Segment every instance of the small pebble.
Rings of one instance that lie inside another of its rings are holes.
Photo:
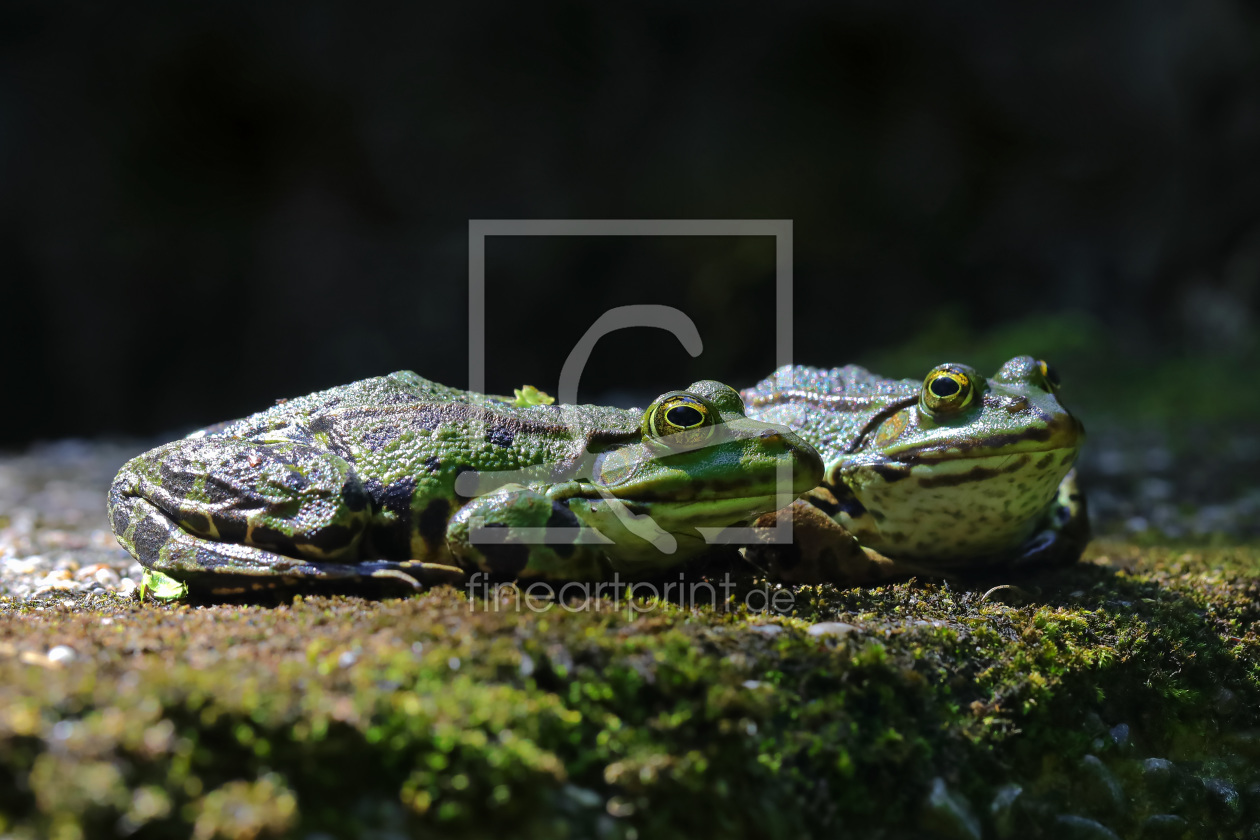
[[[1130,727],[1126,724],[1122,723],[1113,727],[1110,731],[1111,739],[1122,754],[1127,753],[1132,745]]]
[[[990,814],[996,834],[1003,840],[1015,836],[1016,830],[1015,820],[1016,814],[1015,807],[1023,791],[1020,785],[1010,783],[998,788],[990,805]]]
[[[102,567],[96,571],[93,577],[102,587],[109,589],[117,587],[120,582],[120,577],[116,572],[108,567]]]
[[[1155,795],[1161,795],[1167,791],[1174,778],[1175,766],[1170,760],[1162,758],[1148,758],[1142,764],[1142,776],[1149,790]]]
[[[1242,803],[1238,792],[1236,788],[1224,780],[1212,778],[1205,778],[1203,782],[1204,789],[1208,796],[1208,800],[1214,812],[1222,819],[1232,826],[1242,815]]]
[[[76,652],[71,647],[64,645],[58,645],[49,650],[47,657],[49,661],[56,663],[61,663],[73,661],[76,657]]]
[[[959,792],[951,791],[942,778],[937,777],[932,780],[930,790],[921,815],[922,827],[942,836],[958,840],[981,840],[983,835],[981,823],[972,810],[967,800]]]
[[[1098,816],[1107,817],[1119,815],[1126,810],[1128,797],[1119,781],[1106,765],[1097,756],[1087,755],[1080,761],[1081,779],[1084,783],[1081,794],[1089,810]]]
[[[820,622],[810,626],[807,631],[810,636],[845,636],[852,633],[860,632],[859,628],[851,624],[840,622]]]

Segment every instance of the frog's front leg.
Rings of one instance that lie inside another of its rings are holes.
[[[455,569],[428,564],[375,560],[364,562],[359,551],[373,515],[370,499],[352,465],[333,453],[291,441],[257,442],[210,437],[172,442],[133,459],[118,474],[109,495],[110,519],[119,542],[143,565],[181,581],[223,590],[244,586],[263,587],[307,581],[353,580],[368,577],[390,577],[410,586],[431,582],[434,576],[450,578]]]
[[[864,546],[846,529],[825,512],[807,494],[784,509],[764,514],[754,522],[755,532],[763,542],[747,546],[741,552],[747,561],[771,580],[794,584],[838,583],[848,585],[872,584],[913,574],[919,570]],[[790,524],[790,532],[781,527]]]
[[[544,494],[519,484],[509,484],[466,503],[450,520],[446,535],[447,546],[464,569],[481,571],[500,581],[523,578],[590,580],[612,576],[602,545],[607,542],[575,516],[562,501],[554,501]]]

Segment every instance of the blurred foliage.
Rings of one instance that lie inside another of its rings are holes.
[[[1033,316],[985,330],[973,330],[957,308],[938,312],[931,323],[900,346],[867,354],[862,362],[885,376],[918,378],[940,362],[956,361],[975,366],[983,375],[992,375],[1005,360],[1017,355],[1032,355],[1053,364],[1063,380],[1060,396],[1079,415],[1115,424],[1153,422],[1179,428],[1202,422],[1250,421],[1260,414],[1260,389],[1249,384],[1256,370],[1260,370],[1260,343],[1249,333],[1228,353],[1203,349],[1175,354],[1133,347],[1111,333],[1095,316],[1077,312]]]

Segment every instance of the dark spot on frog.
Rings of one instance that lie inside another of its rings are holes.
[[[438,498],[430,501],[417,518],[416,530],[431,551],[435,551],[444,544],[447,524],[449,518],[451,507],[447,499]]]
[[[183,458],[167,458],[160,463],[161,485],[174,496],[187,498],[193,495],[194,484],[199,475]]]
[[[344,525],[335,525],[322,528],[309,540],[310,544],[318,548],[325,554],[330,554],[352,545],[355,539],[360,532],[361,528],[351,528]],[[298,548],[292,553],[299,554],[305,553]],[[312,559],[323,559],[317,556]]]
[[[493,578],[515,578],[528,563],[529,547],[523,544],[504,542],[485,542],[477,545],[485,561],[486,570]],[[505,523],[486,523],[484,530],[506,528]]]
[[[310,484],[309,480],[300,472],[295,469],[292,469],[284,476],[283,483],[288,489],[299,492],[307,488]],[[343,489],[343,497],[347,491]]]
[[[351,472],[346,478],[340,492],[340,500],[347,509],[353,512],[357,512],[366,509],[371,499],[369,494],[363,485],[359,480],[357,475]]]
[[[441,468],[441,460],[436,456],[426,456],[423,466],[426,471],[430,473],[435,473]]]
[[[392,518],[383,520],[378,517],[375,521],[370,536],[370,553],[384,558],[411,559],[411,542],[413,513],[411,505],[416,483],[412,477],[404,477],[386,486],[380,479],[372,478],[363,483],[365,492],[371,500],[373,508],[378,512],[388,512],[393,514]]]
[[[272,527],[264,526],[256,526],[248,531],[248,539],[245,544],[275,552],[288,551],[296,551],[294,541],[292,536]],[[311,540],[318,545],[322,541]]]
[[[228,512],[223,514],[215,516],[213,520],[218,536],[217,541],[231,543],[244,543],[248,528],[247,524],[238,513]]]
[[[364,445],[373,452],[379,452],[400,436],[401,430],[397,426],[383,425],[374,428],[364,433],[363,438]]]
[[[326,444],[323,448],[330,452],[339,456],[351,463],[355,462],[355,456],[336,428],[333,418],[326,416],[316,416],[311,419],[309,426],[311,433],[316,435],[323,434]]]
[[[194,512],[187,512],[182,514],[178,524],[186,531],[195,535],[205,537],[209,536],[211,531],[211,522],[210,517],[202,513]]]
[[[867,508],[845,487],[845,492],[836,495],[837,508],[837,512],[842,511],[852,518],[858,518],[867,512]]]
[[[547,542],[558,557],[565,558],[571,557],[575,549],[572,541],[565,541],[564,537],[575,537],[577,533],[571,529],[580,529],[580,523],[575,514],[565,505],[559,502],[553,501],[552,512],[544,526],[548,529]],[[570,529],[567,534],[560,532],[553,533],[550,529]]]
[[[1029,461],[1029,456],[1023,455],[1003,467],[996,469],[977,466],[963,473],[924,477],[919,479],[919,486],[924,488],[951,487],[972,482],[989,479],[1003,474],[1017,471],[1023,468]]]
[[[818,487],[808,493],[806,497],[810,503],[829,516],[833,516],[842,509],[842,503],[835,493],[825,487]],[[861,507],[854,497],[850,494],[842,491],[841,495],[846,495],[849,500]]]
[[[131,505],[127,505],[125,509],[123,504],[115,503],[111,498],[111,514],[113,529],[114,533],[119,535],[124,534],[130,522],[131,516]]]
[[[625,500],[623,504],[626,510],[637,516],[648,515],[648,508],[642,504],[631,501]],[[595,507],[592,504],[592,509]]]
[[[200,569],[206,571],[213,572],[225,564],[225,558],[216,551],[204,546],[197,549],[194,560],[196,566]]]
[[[720,496],[735,496],[754,487],[751,477],[741,476],[734,478],[720,481],[698,482],[692,482],[692,492],[698,496],[703,494],[710,489]]]
[[[146,516],[136,524],[132,537],[132,541],[140,558],[146,561],[145,565],[152,565],[159,557],[160,550],[165,544],[172,530],[172,522],[156,514],[151,514]]]
[[[1044,469],[1050,465],[1054,458],[1053,453],[1048,453],[1037,461],[1034,465],[1036,469],[1040,470]]]
[[[513,429],[505,425],[497,425],[488,429],[485,435],[485,441],[501,447],[510,447],[514,439],[514,433]]]
[[[892,483],[910,477],[910,468],[903,466],[895,466],[884,464],[877,464],[872,466],[873,471],[888,483]]]

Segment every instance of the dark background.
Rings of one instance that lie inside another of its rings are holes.
[[[454,385],[467,385],[467,235],[469,218],[781,218],[794,220],[795,361],[829,366],[864,360],[893,375],[918,375],[945,356],[989,366],[1013,351],[1053,355],[1070,387],[1102,406],[1182,412],[1209,403],[1254,409],[1260,260],[1260,9],[1245,2],[996,3],[819,3],[737,12],[723,6],[499,3],[340,5],[8,3],[0,29],[0,344],[5,374],[0,446],[71,435],[172,433],[250,412],[283,397],[405,367]],[[502,392],[526,381],[553,392],[560,364],[578,336],[611,304],[666,303],[684,309],[700,326],[706,352],[693,361],[666,332],[638,330],[605,339],[584,376],[581,399],[638,402],[701,377],[749,385],[774,367],[772,239],[549,239],[499,238],[487,245],[489,389]]]

